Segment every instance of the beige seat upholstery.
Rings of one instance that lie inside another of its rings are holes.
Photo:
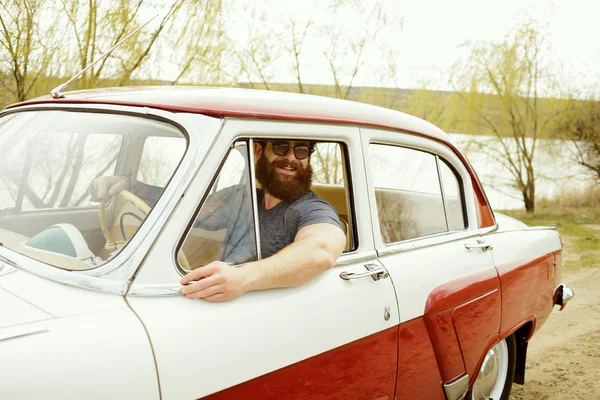
[[[346,234],[346,244],[345,251],[348,251],[352,249],[352,233],[349,221],[346,191],[343,185],[325,184],[318,184],[316,183],[312,185],[311,190],[321,198],[326,201],[334,207],[338,214],[344,230]]]

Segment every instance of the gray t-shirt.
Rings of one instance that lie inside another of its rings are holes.
[[[236,264],[256,259],[256,251],[251,198],[248,185],[235,185],[210,195],[205,205],[213,211],[203,212],[194,225],[209,230],[227,229],[222,251],[222,261],[229,262]],[[295,236],[300,229],[306,226],[318,223],[328,223],[336,225],[342,229],[337,212],[330,204],[321,199],[312,191],[294,201],[285,201],[278,204],[270,210],[264,210],[264,190],[257,190],[258,212],[262,258],[269,257],[294,241]]]
[[[300,229],[306,226],[318,223],[329,223],[337,226],[342,229],[337,212],[330,204],[318,197],[315,193],[311,191],[297,200],[281,202],[269,210],[265,210],[264,205],[264,194],[263,190],[258,190],[257,194],[258,206],[259,228],[260,226],[261,255],[264,259],[276,253],[283,248],[294,241],[295,236]]]

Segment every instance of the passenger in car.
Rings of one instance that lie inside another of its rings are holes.
[[[346,245],[346,239],[336,210],[310,190],[313,175],[309,160],[315,144],[305,141],[289,141],[273,140],[255,142],[255,175],[262,188],[257,191],[259,224],[262,259],[235,266],[223,261],[214,261],[187,274],[181,280],[182,292],[187,298],[215,301],[233,300],[248,291],[297,286],[312,279],[332,267]],[[208,207],[213,211],[201,216],[199,224],[203,229],[212,230],[228,228],[228,235],[236,235],[227,222],[231,207],[235,207],[235,195],[242,196],[242,191],[236,195],[236,186],[225,189],[223,194],[215,193],[211,201],[220,203],[220,207]],[[157,200],[147,194],[160,193],[145,185],[142,190],[145,194],[135,189],[137,184],[130,185],[129,179],[120,177],[103,177],[95,180],[91,186],[92,200],[100,201],[132,186],[132,191],[153,204]],[[237,248],[225,248],[222,253],[231,260],[240,261],[245,257],[236,253]],[[239,240],[226,240],[226,243],[237,243],[242,254],[246,250]],[[220,202],[219,195],[228,200]]]

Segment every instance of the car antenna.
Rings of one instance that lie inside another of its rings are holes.
[[[65,98],[62,92],[67,86],[71,82],[78,78],[100,61],[104,58],[108,56],[114,50],[127,40],[132,36],[142,29],[158,16],[157,14],[144,24],[136,29],[116,44],[106,52],[81,71],[66,82],[53,89],[50,93],[53,99]]]

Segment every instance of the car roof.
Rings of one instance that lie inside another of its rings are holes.
[[[449,136],[432,124],[410,115],[384,108],[357,102],[318,96],[293,93],[250,89],[214,87],[170,86],[157,87],[131,87],[107,88],[67,92],[64,99],[53,99],[47,96],[11,105],[7,109],[24,105],[56,103],[93,103],[134,106],[143,106],[175,112],[192,112],[218,117],[261,118],[267,119],[327,122],[394,129],[430,137],[446,143],[453,143]]]
[[[47,96],[8,106],[7,110],[21,106],[41,104],[102,104],[149,107],[174,112],[192,112],[222,118],[256,118],[278,120],[309,121],[345,124],[392,129],[427,137],[447,144],[463,162],[474,180],[474,187],[478,203],[478,211],[481,228],[496,224],[480,181],[471,165],[448,135],[431,123],[410,115],[384,108],[357,102],[312,95],[238,88],[178,86],[160,86],[158,87],[130,87],[106,88],[68,92],[64,93],[65,98],[55,99]]]

